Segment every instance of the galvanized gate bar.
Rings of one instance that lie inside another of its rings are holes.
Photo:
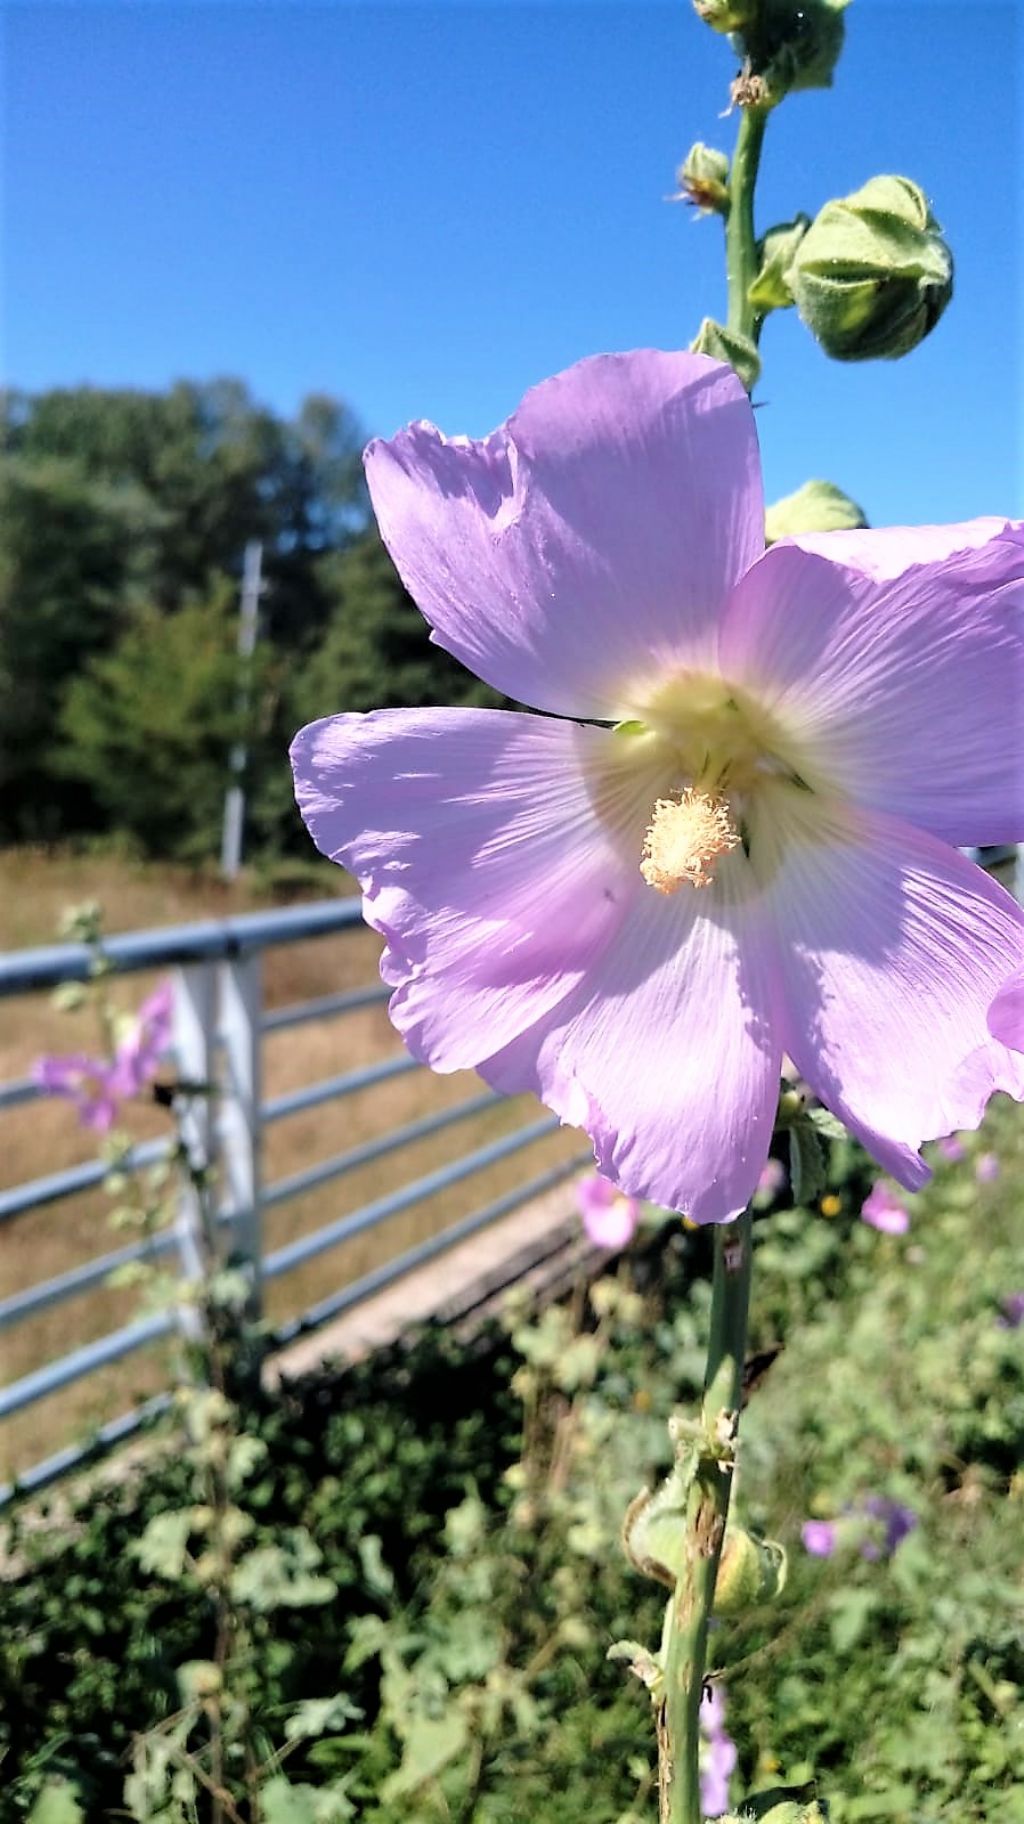
[[[497,1105],[500,1099],[492,1090],[477,1097],[409,1123],[386,1134],[276,1181],[263,1190],[263,1207],[267,1208],[304,1194],[408,1144],[412,1144]]]
[[[316,1231],[282,1247],[265,1257],[263,1268],[265,1278],[277,1277],[308,1260],[438,1192],[460,1182],[474,1172],[497,1162],[557,1129],[561,1124],[556,1116],[548,1116],[523,1128],[423,1177]]]

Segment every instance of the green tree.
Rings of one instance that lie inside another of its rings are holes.
[[[48,456],[31,463],[14,456],[0,470],[0,781],[0,839],[45,838],[59,834],[69,824],[88,825],[94,811],[89,793],[54,774],[55,727],[68,681],[93,656],[106,650],[120,633],[150,565],[154,544],[160,533],[160,514],[152,498],[134,484],[94,480],[76,460]]]
[[[340,711],[366,711],[373,708],[443,704],[498,706],[505,700],[429,639],[429,628],[404,587],[375,529],[369,531],[348,549],[322,561],[319,579],[334,605],[331,621],[320,647],[296,680],[289,698],[297,723]]]
[[[258,657],[245,680],[236,652],[233,588],[223,584],[211,598],[192,601],[170,616],[150,607],[140,612],[114,650],[96,658],[70,686],[60,722],[65,744],[59,762],[66,773],[87,786],[110,826],[128,834],[142,853],[196,860],[217,853],[233,743],[245,738],[256,774],[265,755],[269,665]],[[243,682],[250,708],[243,710]]]

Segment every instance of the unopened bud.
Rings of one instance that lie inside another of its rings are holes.
[[[726,34],[743,31],[753,25],[758,11],[758,0],[694,0],[695,10],[702,21],[719,33]]]
[[[825,531],[864,528],[868,522],[862,509],[836,486],[826,481],[812,480],[766,509],[766,543],[771,544],[783,537]]]
[[[709,318],[704,318],[690,348],[691,352],[703,353],[732,366],[748,392],[752,390],[761,372],[761,361],[756,345],[747,337]]]
[[[760,265],[758,274],[748,291],[749,300],[759,314],[791,306],[794,300],[788,277],[789,269],[809,226],[809,218],[801,213],[791,222],[779,224],[767,231],[759,246]]]
[[[725,216],[729,207],[729,160],[726,154],[698,141],[691,149],[676,174],[681,196],[695,207],[700,214],[717,213]]]
[[[773,1600],[785,1585],[787,1565],[784,1549],[776,1542],[759,1538],[739,1526],[730,1526],[727,1532],[715,1588],[714,1611],[717,1616],[738,1613]]]
[[[792,90],[829,87],[844,41],[843,13],[849,0],[762,0],[753,19],[742,29],[741,46],[746,55],[744,67],[732,91],[737,104],[774,107]]]
[[[840,360],[897,358],[910,352],[935,327],[953,292],[953,260],[920,188],[906,178],[880,175],[847,198],[827,202],[804,236],[789,271],[789,280],[800,316],[828,355]]]

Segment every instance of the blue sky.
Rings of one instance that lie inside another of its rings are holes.
[[[369,431],[387,434],[414,416],[479,435],[504,418],[530,383],[583,355],[612,347],[685,345],[702,317],[725,307],[720,227],[667,202],[675,167],[696,137],[730,147],[736,123],[720,118],[734,61],[726,45],[698,22],[687,2],[469,0],[250,5],[243,0],[14,2],[4,11],[5,365],[11,383],[31,389],[76,382],[161,386],[173,378],[239,374],[271,406],[289,413],[309,389],[347,398]],[[759,227],[853,189],[877,171],[901,171],[925,185],[957,255],[957,296],[932,338],[905,362],[849,365],[828,362],[790,311],[768,322],[759,421],[769,499],[821,474],[859,498],[876,524],[1023,512],[1019,238],[1021,21],[1016,5],[975,0],[852,0],[844,56],[833,91],[793,97],[770,123],[758,207]]]

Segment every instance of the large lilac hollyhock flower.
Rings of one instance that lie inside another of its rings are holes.
[[[318,847],[359,876],[367,921],[383,933],[392,1018],[414,1054],[443,1072],[472,1067],[502,1092],[531,1091],[593,1138],[597,1168],[625,1191],[705,1222],[728,1221],[748,1203],[769,1149],[783,1054],[888,1172],[911,1189],[926,1181],[921,1142],[977,1123],[994,1089],[1024,1095],[1024,1061],[991,1036],[985,1017],[998,988],[1024,957],[1024,921],[1012,898],[957,850],[1024,836],[1024,527],[989,519],[947,528],[840,532],[780,541],[767,550],[753,411],[731,369],[694,354],[647,352],[591,358],[531,391],[505,427],[478,443],[417,424],[367,451],[367,477],[384,540],[440,644],[493,686],[547,714],[423,708],[331,717],[301,731],[292,747],[299,805]]]
[[[1002,987],[990,1006],[988,1017],[988,1024],[994,1036],[1008,1046],[1024,1053],[1024,968],[1011,977]]]
[[[700,1703],[699,1722],[703,1740],[700,1758],[700,1790],[701,1808],[706,1820],[717,1819],[729,1810],[729,1783],[736,1766],[738,1757],[736,1745],[725,1728],[726,1705],[724,1693],[716,1683],[704,1692]]]

